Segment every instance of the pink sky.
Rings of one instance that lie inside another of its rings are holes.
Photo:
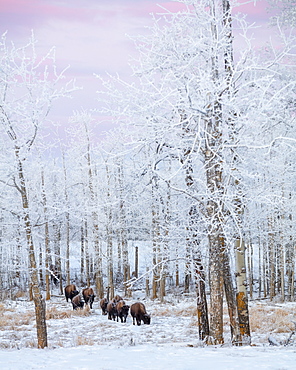
[[[144,26],[152,23],[150,13],[161,11],[157,4],[161,4],[173,10],[179,5],[173,1],[136,0],[10,0],[0,0],[0,30],[1,34],[8,30],[8,39],[13,41],[17,44],[21,44],[27,41],[33,29],[41,51],[45,52],[55,45],[58,64],[61,69],[68,65],[71,67],[67,74],[77,78],[78,85],[83,86],[83,91],[76,93],[74,99],[68,102],[63,101],[60,105],[60,115],[66,117],[70,116],[73,110],[77,110],[81,107],[88,109],[96,106],[96,98],[95,91],[99,88],[97,80],[93,77],[94,73],[103,74],[107,71],[111,73],[119,73],[123,78],[127,78],[130,71],[128,65],[129,56],[134,53],[133,44],[125,35],[136,35],[144,32]],[[249,20],[265,24],[268,17],[266,9],[266,2],[258,0],[255,5],[249,4],[244,6],[240,11],[249,14]],[[266,37],[266,28],[256,36],[260,39]]]

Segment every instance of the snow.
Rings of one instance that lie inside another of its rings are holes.
[[[296,369],[296,349],[295,342],[291,342],[292,346],[269,346],[268,341],[269,333],[265,331],[252,337],[252,346],[232,347],[229,343],[229,334],[225,326],[225,345],[221,347],[210,346],[206,347],[199,342],[196,324],[194,297],[174,297],[168,298],[169,302],[162,304],[148,300],[143,301],[148,311],[151,315],[151,325],[134,326],[130,315],[125,323],[110,321],[101,313],[96,300],[93,310],[86,309],[79,312],[72,312],[70,302],[66,302],[64,297],[52,297],[51,301],[47,302],[48,324],[48,339],[49,347],[43,350],[29,347],[36,347],[36,333],[33,304],[24,300],[1,302],[0,307],[0,369],[142,369],[187,369],[238,369],[242,370],[257,369],[272,369],[277,370]],[[288,338],[291,332],[282,332],[277,335],[276,330],[273,334],[277,342]],[[296,303],[288,303],[286,308],[295,313]],[[271,306],[271,318],[275,316],[275,307]],[[125,299],[127,304],[132,304],[134,300]],[[285,305],[280,305],[277,309],[284,310]],[[265,304],[263,308],[268,309],[269,305]],[[259,308],[262,310],[262,301]]]
[[[7,350],[1,350],[0,365],[1,369],[105,369],[143,369],[147,370],[182,369],[186,370],[207,369],[237,369],[241,370],[268,369],[280,370],[296,368],[296,353],[295,349],[267,349],[247,347],[248,348],[198,348],[178,347],[171,345],[142,345],[131,347],[119,347],[113,346],[109,347],[105,345],[103,346],[86,346],[70,348],[64,348],[40,350],[35,349]]]

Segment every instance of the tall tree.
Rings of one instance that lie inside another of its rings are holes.
[[[240,291],[237,297],[241,307],[238,311],[230,254],[235,255],[237,251],[241,274],[244,258],[244,240],[247,229],[245,218],[245,209],[252,213],[252,222],[258,220],[253,204],[257,202],[254,175],[258,169],[262,175],[268,163],[265,157],[277,141],[293,142],[293,138],[281,137],[280,128],[287,132],[289,120],[293,118],[293,110],[295,79],[288,71],[294,69],[288,58],[292,56],[293,40],[288,40],[282,32],[282,48],[266,47],[264,56],[253,50],[251,40],[248,36],[249,29],[245,19],[238,16],[231,18],[231,1],[180,0],[182,11],[177,13],[167,11],[161,22],[155,19],[150,34],[136,38],[136,46],[139,51],[139,61],[133,68],[134,76],[138,78],[138,82],[130,85],[117,77],[104,83],[113,109],[108,112],[119,118],[128,129],[137,153],[147,148],[149,163],[145,169],[149,181],[166,182],[183,199],[183,209],[188,206],[187,218],[194,213],[195,225],[190,221],[185,223],[195,230],[191,234],[192,246],[199,235],[202,242],[202,252],[209,255],[210,325],[208,343],[223,344],[223,294],[225,289],[230,318],[233,343],[239,343],[242,335],[248,337],[245,342],[250,343],[246,290],[243,283],[239,282]],[[263,181],[271,200],[273,191],[272,176]],[[169,172],[163,164],[168,157],[173,163]],[[243,48],[232,42],[234,37],[240,38]],[[189,268],[191,252],[183,255]],[[240,34],[232,32],[232,23],[241,30]],[[155,209],[159,198],[155,196],[151,209]],[[184,178],[188,179],[190,186],[184,186]],[[159,248],[154,242],[152,252]],[[180,181],[180,173],[183,178],[183,186]],[[157,145],[163,150],[154,150]],[[120,93],[120,87],[124,89],[124,93]],[[161,212],[153,212],[159,217]],[[141,131],[145,127],[145,136]]]
[[[21,203],[24,232],[26,237],[29,262],[30,283],[32,288],[33,298],[35,306],[38,347],[43,348],[47,346],[47,333],[45,315],[45,301],[41,293],[38,276],[38,269],[35,255],[36,251],[33,238],[33,230],[30,212],[31,208],[29,190],[28,166],[32,161],[33,151],[37,141],[39,131],[44,123],[52,104],[58,97],[66,95],[73,90],[73,86],[58,86],[64,72],[57,74],[53,49],[48,54],[41,58],[37,56],[36,49],[37,45],[33,34],[26,46],[18,48],[13,45],[7,46],[5,33],[0,40],[1,66],[0,72],[1,76],[0,89],[0,114],[2,135],[6,135],[10,142],[8,145],[14,156],[15,169],[11,176],[11,181],[19,192]],[[53,73],[51,77],[49,71]]]

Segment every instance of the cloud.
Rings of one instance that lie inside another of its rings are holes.
[[[7,30],[9,39],[13,40],[16,44],[24,44],[30,36],[33,28],[36,39],[39,40],[38,49],[44,55],[52,46],[56,46],[57,64],[62,68],[71,65],[66,76],[76,76],[79,85],[84,85],[85,89],[77,95],[79,104],[86,106],[94,98],[98,83],[93,76],[94,73],[103,74],[107,71],[113,74],[117,72],[124,78],[130,73],[128,66],[129,57],[136,54],[133,43],[126,35],[137,35],[147,32],[145,26],[152,24],[151,12],[155,14],[165,12],[156,4],[159,4],[170,11],[175,12],[182,10],[184,5],[174,1],[161,0],[32,0],[0,0],[0,35]],[[259,20],[263,16],[266,20],[265,1],[257,1],[256,7],[252,4],[244,5],[239,11],[249,13],[249,20]],[[62,103],[60,108],[62,112],[66,107],[69,103]]]
[[[1,10],[0,17],[1,33],[7,30],[11,35],[20,37],[28,31],[26,30],[37,29],[46,23],[50,19],[54,18],[59,19],[80,19],[86,21],[88,16],[87,10],[71,7],[73,8],[62,6],[57,2],[53,1],[23,0],[0,0],[0,6]]]

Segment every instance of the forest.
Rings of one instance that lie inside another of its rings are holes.
[[[278,38],[259,48],[253,46],[252,33],[256,26],[247,23],[245,16],[237,11],[238,4],[229,0],[180,0],[184,10],[174,13],[162,8],[160,15],[153,15],[153,25],[146,34],[133,37],[138,56],[131,66],[131,79],[127,82],[116,75],[96,76],[100,89],[94,109],[73,111],[63,137],[57,137],[57,123],[51,120],[51,111],[56,101],[68,98],[79,88],[56,63],[54,48],[44,55],[38,55],[37,42],[32,34],[26,45],[19,47],[9,41],[9,32],[2,35],[0,43],[0,130],[0,299],[16,299],[23,294],[35,304],[38,348],[47,347],[46,317],[46,302],[50,301],[55,279],[61,296],[65,285],[93,286],[98,298],[103,298],[109,286],[111,299],[119,289],[128,298],[136,290],[143,290],[147,298],[164,302],[167,294],[174,292],[181,294],[195,293],[199,339],[205,343],[218,345],[223,343],[223,302],[227,303],[232,344],[251,344],[248,304],[250,300],[259,299],[281,302],[293,302],[295,298],[295,164],[296,146],[295,123],[295,39],[293,11],[271,21],[278,32]],[[110,120],[115,126],[102,141],[95,136],[95,128],[100,120]]]

